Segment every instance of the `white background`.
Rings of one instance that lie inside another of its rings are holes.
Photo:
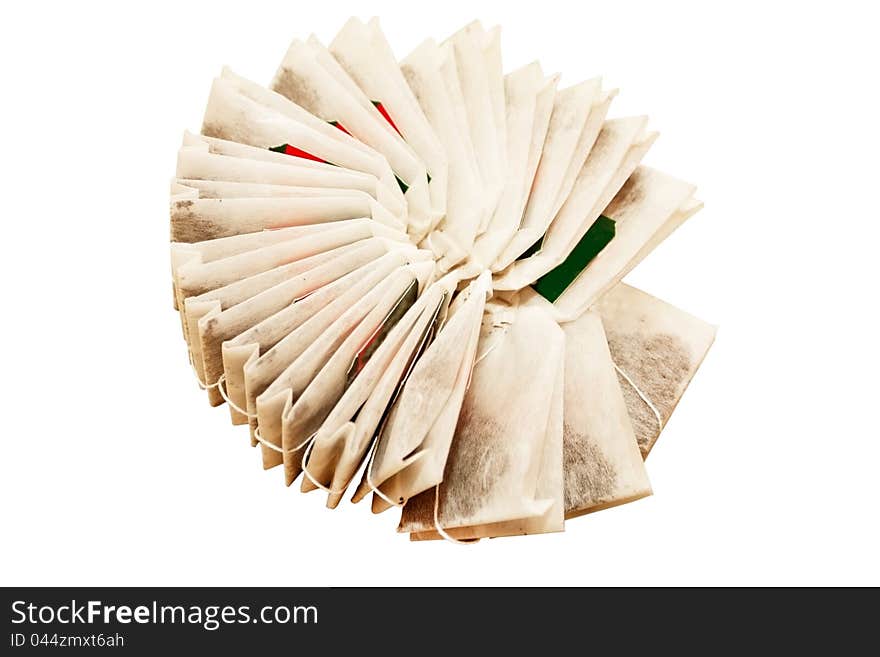
[[[867,3],[738,3],[727,11],[705,3],[567,2],[239,2],[170,4],[17,3],[6,7],[0,30],[2,74],[2,308],[4,433],[0,477],[0,584],[156,585],[880,584],[877,473],[880,454],[877,309],[878,199],[878,18]],[[166,191],[183,129],[198,130],[211,79],[222,65],[267,84],[291,39],[313,32],[328,42],[350,14],[378,15],[400,58],[427,36],[442,38],[475,17],[502,26],[506,71],[537,58],[569,84],[599,73],[620,90],[611,115],[647,113],[661,136],[645,162],[696,183],[706,207],[631,274],[629,281],[720,326],[717,341],[648,461],[654,497],[572,521],[564,534],[484,541],[470,548],[441,543],[413,544],[395,532],[396,515],[373,516],[365,504],[325,510],[323,495],[284,488],[280,471],[264,472],[243,428],[230,426],[226,408],[210,408],[190,373],[176,315],[170,306]]]

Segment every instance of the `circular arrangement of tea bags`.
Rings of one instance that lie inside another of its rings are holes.
[[[472,23],[442,42],[429,39],[399,62],[376,21],[350,20],[327,47],[314,37],[292,42],[268,89],[224,69],[212,85],[200,135],[185,133],[171,190],[171,250],[174,294],[193,369],[212,406],[227,404],[233,424],[247,425],[265,468],[282,470],[286,484],[324,492],[332,509],[348,494],[355,503],[370,495],[373,513],[402,506],[399,530],[418,540],[456,540],[562,531],[566,519],[651,495],[645,459],[713,341],[714,327],[621,281],[653,248],[700,208],[692,185],[639,164],[656,137],[644,116],[608,118],[614,95],[598,78],[563,87],[537,63],[503,73],[499,30]]]

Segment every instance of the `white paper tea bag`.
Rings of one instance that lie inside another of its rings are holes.
[[[198,295],[255,274],[343,246],[374,237],[373,226],[370,222],[342,222],[331,230],[289,233],[288,229],[256,232],[247,237],[240,235],[189,244],[194,249],[172,248],[172,266],[179,307],[189,297]]]
[[[295,197],[313,198],[318,197],[343,197],[362,198],[366,193],[359,190],[318,187],[309,187],[220,180],[207,180],[175,178],[173,182],[172,200],[185,200],[184,196],[191,199],[256,198],[284,197],[288,198]]]
[[[457,69],[457,74],[471,138],[483,187],[482,192],[486,211],[477,230],[477,235],[485,231],[505,183],[501,146],[499,142],[499,129],[494,122],[496,118],[492,95],[494,85],[490,84],[490,75],[485,50],[487,35],[479,21],[475,21],[453,34],[445,43],[452,45]],[[493,75],[500,75],[500,70],[493,70]]]
[[[294,186],[357,190],[368,193],[404,224],[406,219],[406,207],[399,193],[392,193],[371,174],[288,154],[206,136],[185,132],[182,146],[178,152],[176,175],[181,178],[204,180],[220,180]]]
[[[715,339],[716,328],[697,318],[671,305],[623,283],[619,283],[600,299],[595,308],[602,318],[611,355],[618,368],[620,384],[642,456],[647,456]]]
[[[285,472],[288,483],[292,483],[307,463],[308,453],[317,431],[344,393],[348,385],[355,381],[374,353],[373,349],[381,344],[400,319],[414,303],[431,270],[419,264],[395,273],[393,281],[377,304],[345,339],[298,398],[285,411],[282,421],[282,441],[285,451]],[[300,451],[300,446],[306,443],[306,449]]]
[[[347,350],[355,350],[361,346],[352,343],[368,337],[415,278],[414,272],[401,266],[367,292],[310,342],[297,345],[298,356],[275,379],[256,400],[259,429],[263,443],[264,467],[278,463],[278,454],[272,452],[266,441],[282,449],[287,484],[292,483],[300,471],[302,457],[309,435],[301,436],[299,430],[302,426],[301,419],[307,424],[312,417],[308,412],[308,405],[295,408],[309,386],[328,365],[334,374],[342,367],[338,357],[343,347]],[[326,377],[310,397],[321,399],[319,392],[328,392]],[[349,358],[346,368],[352,363]]]
[[[284,97],[236,75],[225,69],[221,77],[214,80],[203,122],[202,134],[267,149],[276,148],[298,157],[337,165],[371,174],[391,193],[396,193],[403,201],[403,195],[390,167],[384,157],[333,126],[310,114]]]
[[[693,198],[694,186],[651,168],[642,166],[636,170],[602,214],[614,221],[615,233],[612,239],[589,263],[553,303],[562,317],[576,317],[589,307],[620,280],[664,238],[702,207],[701,203]]]
[[[371,275],[369,288],[357,286],[359,296],[353,299],[348,295],[343,295],[348,304],[334,303],[331,311],[317,314],[294,331],[245,370],[246,395],[250,398],[260,387],[264,388],[256,398],[256,411],[263,451],[264,468],[281,463],[283,416],[346,339],[384,298],[386,292],[406,275],[412,278],[412,274],[405,270],[406,259],[397,258],[389,263],[396,266],[392,272],[376,272],[384,275],[380,278]],[[293,455],[289,454],[288,462],[292,464]]]
[[[555,81],[548,83],[538,63],[532,63],[504,77],[503,82],[506,133],[505,140],[505,184],[498,204],[486,232],[477,237],[468,264],[474,270],[479,271],[492,265],[517,231],[532,185],[532,181],[537,165],[537,158],[531,159],[536,129],[542,140],[547,128],[546,114],[541,112],[539,101],[548,88],[552,91],[555,87]]]
[[[222,396],[217,388],[222,367],[219,361],[220,342],[211,341],[211,357],[213,378],[208,379],[205,367],[205,355],[202,351],[200,323],[203,318],[210,317],[230,308],[250,302],[253,298],[279,285],[288,293],[303,296],[309,292],[338,278],[358,267],[381,256],[388,248],[382,244],[368,244],[369,240],[363,240],[361,244],[343,248],[347,251],[321,254],[257,274],[203,294],[188,298],[182,308],[184,314],[191,362],[201,383],[208,388],[209,398],[213,406],[222,403]]]
[[[190,243],[171,242],[171,265],[176,309],[180,292],[178,278],[180,269],[192,268],[211,261],[304,236],[335,229],[340,229],[353,224],[366,222],[375,226],[375,222],[365,219],[358,219],[322,224],[313,224],[270,230]],[[382,236],[392,237],[390,232]]]
[[[401,62],[401,69],[420,106],[444,148],[448,159],[449,173],[446,216],[435,231],[429,235],[429,246],[439,257],[438,267],[444,271],[465,258],[483,221],[492,212],[487,203],[472,141],[454,54],[451,45],[440,46],[432,40],[427,40]]]
[[[656,137],[656,133],[646,133],[647,117],[631,117],[606,121],[576,180],[570,193],[544,235],[536,253],[519,259],[495,278],[495,288],[501,290],[516,290],[532,283],[561,263],[587,231],[632,173]]]
[[[205,381],[217,381],[224,372],[222,357],[222,344],[301,299],[350,272],[340,269],[338,262],[329,262],[305,273],[301,276],[278,284],[230,308],[222,309],[218,303],[213,310],[207,312],[199,319],[198,330]]]
[[[287,306],[231,339],[223,342],[222,351],[225,391],[230,407],[231,418],[234,424],[248,423],[249,416],[255,417],[253,411],[247,411],[248,402],[245,390],[245,367],[256,360],[306,321],[348,292],[367,276],[382,266],[382,259],[363,266],[330,284]],[[416,258],[422,257],[424,262],[430,263],[430,254],[423,252],[414,254]],[[358,293],[355,289],[352,299],[357,298]]]
[[[282,314],[280,331],[285,334],[266,349],[262,349],[258,359],[248,358],[243,371],[245,403],[241,408],[247,411],[252,439],[256,440],[258,424],[256,399],[303,353],[308,346],[325,332],[371,290],[379,284],[398,268],[406,264],[409,259],[404,252],[393,251],[374,261],[365,265],[295,304],[288,313]],[[264,462],[281,463],[281,436],[279,423],[274,434],[273,427],[263,427]]]
[[[506,102],[501,47],[501,26],[495,26],[485,33],[481,44],[488,77],[488,85],[498,143],[499,161],[503,170],[507,155]]]
[[[412,368],[380,431],[372,461],[352,499],[357,502],[371,491],[375,492],[372,507],[374,512],[384,511],[393,504],[402,505],[411,497],[435,485],[442,479],[443,470],[466,388],[473,367],[486,295],[490,292],[490,280],[487,272],[470,283],[451,304],[448,319],[436,338]]]
[[[562,453],[563,445],[563,402],[564,372],[561,366],[557,372],[544,441],[544,448],[535,494],[537,499],[552,498],[554,502],[543,515],[501,522],[443,530],[437,516],[434,530],[410,533],[411,540],[438,540],[442,538],[458,541],[470,541],[486,538],[544,533],[562,531],[563,527],[562,519],[564,506],[563,483],[564,478]],[[435,507],[439,511],[439,499],[435,497]],[[547,302],[540,300],[537,305],[544,305],[546,310]]]
[[[345,25],[330,45],[330,51],[341,66],[402,136],[423,162],[430,177],[429,189],[433,219],[427,229],[432,230],[446,213],[446,202],[448,178],[448,163],[444,149],[405,80],[391,48],[384,36],[376,18],[364,23],[353,17]]]
[[[426,167],[396,129],[381,113],[321,43],[313,36],[306,42],[293,40],[271,84],[272,89],[308,111],[369,146],[385,157],[401,184],[408,207],[408,229],[410,233],[422,237],[435,218],[432,214],[428,185],[428,176]]]
[[[393,216],[366,193],[358,192],[354,195],[349,192],[340,196],[242,198],[208,198],[172,200],[170,208],[171,240],[175,242],[195,242],[262,230],[359,218],[371,218],[396,230],[400,226]]]
[[[321,487],[328,492],[328,508],[335,508],[367,454],[382,420],[407,374],[436,334],[447,302],[456,287],[448,276],[430,286],[405,314],[378,348],[358,376],[346,390],[315,435],[303,481],[302,492]]]
[[[562,324],[566,339],[563,448],[565,483],[565,516],[569,518],[639,499],[652,494],[650,485],[611,356],[600,316],[589,310],[576,320]]]
[[[563,530],[562,453],[562,394],[565,338],[546,307],[550,304],[534,295],[508,312],[506,321],[491,325],[481,338],[479,352],[482,357],[476,365],[463,403],[441,483],[409,501],[403,511],[399,530],[417,533],[435,531],[461,540],[488,536]]]
[[[507,266],[523,253],[545,234],[551,222],[571,192],[576,179],[596,141],[616,91],[602,91],[601,79],[595,78],[557,92],[540,160],[520,226],[515,238],[510,242],[500,260],[499,265]]]

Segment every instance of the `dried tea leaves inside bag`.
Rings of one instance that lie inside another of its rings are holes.
[[[602,318],[612,358],[620,369],[619,379],[640,450],[646,458],[703,360],[714,339],[715,327],[671,305],[620,282],[595,305]]]
[[[565,515],[569,518],[639,499],[651,494],[650,485],[611,356],[600,316],[590,310],[576,320],[562,324],[566,339],[563,455],[565,478]]]

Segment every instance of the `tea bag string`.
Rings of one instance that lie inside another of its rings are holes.
[[[663,426],[662,416],[657,408],[647,396],[621,368],[615,363],[613,363],[615,369],[626,381],[653,413],[656,419],[659,429],[662,430]]]
[[[375,438],[370,458],[366,471],[366,482],[371,491],[387,503],[393,506],[401,507],[404,503],[392,499],[382,492],[378,487],[373,484],[372,477],[372,469],[378,446],[379,438]]]
[[[298,445],[290,449],[286,450],[279,446],[262,437],[259,426],[254,429],[254,438],[261,444],[274,451],[284,454],[285,452],[290,453],[294,453],[311,442],[315,436],[317,432],[313,433],[304,441]]]
[[[501,329],[497,338],[480,354],[475,358],[474,365],[475,366],[485,358],[498,346],[502,343],[513,321],[509,314],[502,315],[501,319],[493,324],[493,327]]]
[[[440,484],[437,484],[434,489],[433,519],[435,528],[439,534],[444,540],[461,545],[471,545],[479,541],[479,538],[467,539],[464,540],[455,538],[448,533],[440,524],[439,519],[439,492]]]
[[[250,413],[246,410],[240,407],[228,396],[228,392],[225,385],[226,377],[225,373],[220,376],[217,382],[219,392],[222,397],[232,409],[250,419],[255,419],[258,415],[255,413]]]
[[[213,383],[207,384],[201,379],[193,362],[191,353],[189,353],[189,362],[197,381],[197,383],[202,390],[217,389],[221,396],[234,410],[250,419],[256,418],[257,414],[252,414],[238,406],[229,396],[225,384],[226,379],[225,372]]]
[[[317,441],[311,439],[304,453],[301,464],[302,470],[305,476],[317,487],[325,491],[329,494],[342,494],[347,490],[347,485],[339,489],[332,489],[319,482],[310,472],[307,467],[307,463],[313,447]]]
[[[213,383],[207,384],[203,381],[197,370],[193,361],[192,354],[189,350],[188,355],[189,363],[192,369],[194,374],[197,381],[198,386],[203,390],[208,390],[212,389],[217,388],[220,384],[222,377]]]
[[[265,439],[261,435],[260,431],[259,426],[254,429],[254,438],[262,445],[272,450],[283,454],[284,451],[283,448]]]

